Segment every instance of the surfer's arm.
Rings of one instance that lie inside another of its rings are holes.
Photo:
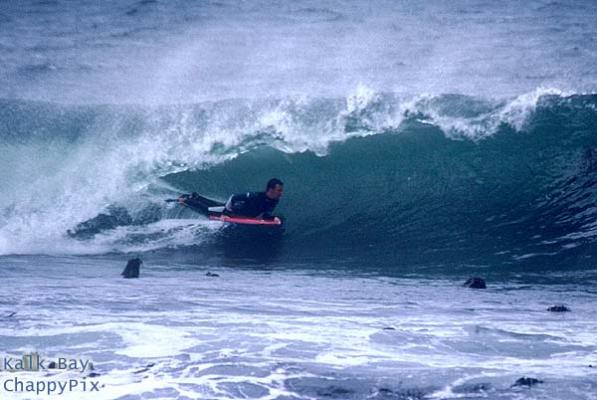
[[[249,193],[239,194],[234,195],[230,196],[228,200],[225,205],[226,211],[233,213],[237,213],[241,212],[246,203],[247,200],[251,195],[250,191]]]
[[[276,206],[278,202],[276,201],[274,202],[268,202],[264,204],[264,210],[262,214],[262,218],[266,219],[270,219],[273,218],[272,213],[276,207]]]
[[[181,195],[177,198],[179,204],[185,205],[185,199],[186,201],[189,197],[189,195],[185,194]]]

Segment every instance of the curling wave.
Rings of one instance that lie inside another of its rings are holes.
[[[106,253],[178,248],[210,244],[215,225],[206,222],[192,223],[193,216],[163,205],[162,198],[193,190],[221,199],[233,192],[259,189],[272,174],[283,178],[288,188],[280,210],[289,219],[281,258],[304,257],[373,260],[390,264],[411,263],[440,264],[448,261],[492,265],[543,264],[589,266],[597,234],[596,188],[597,184],[597,96],[565,93],[546,88],[509,100],[485,100],[462,95],[416,96],[374,92],[361,86],[348,98],[298,98],[224,101],[198,104],[148,107],[134,106],[72,106],[4,100],[0,112],[2,127],[2,197],[0,201],[0,254],[23,253]]]

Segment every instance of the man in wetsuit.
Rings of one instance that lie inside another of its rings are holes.
[[[225,204],[225,213],[229,215],[251,217],[271,218],[271,213],[278,203],[283,191],[283,182],[276,178],[272,178],[267,183],[265,192],[250,192],[232,195]]]

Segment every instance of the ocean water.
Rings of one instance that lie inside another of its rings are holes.
[[[47,361],[65,359],[91,362],[94,368],[44,368],[40,371],[8,371],[5,362],[0,366],[0,399],[64,398],[138,399],[597,399],[596,268],[597,214],[597,5],[587,2],[363,2],[93,1],[0,1],[0,359],[16,360],[34,351]],[[273,175],[285,181],[285,193],[276,212],[285,216],[285,230],[243,229],[211,221],[164,199],[195,191],[221,201],[232,193],[260,190]],[[79,385],[62,393],[8,391],[16,378],[42,385],[73,380]],[[142,258],[141,279],[126,280],[119,277],[128,259]],[[485,277],[489,288],[475,291],[461,286],[471,276]],[[522,376],[542,381],[531,385],[514,385]],[[570,312],[547,312],[552,305],[566,305]]]

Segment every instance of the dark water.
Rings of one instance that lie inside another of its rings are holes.
[[[280,209],[288,218],[285,254],[315,254],[319,257],[343,259],[352,257],[370,260],[389,266],[451,262],[486,264],[507,268],[514,265],[543,267],[548,263],[551,269],[588,267],[594,262],[591,258],[595,245],[597,170],[597,144],[594,128],[597,117],[591,107],[596,98],[580,97],[565,100],[556,97],[545,100],[528,120],[522,133],[502,124],[491,137],[477,140],[447,138],[439,128],[411,118],[396,130],[389,130],[377,135],[332,144],[328,156],[318,157],[310,152],[290,155],[268,150],[257,150],[220,166],[203,171],[187,171],[165,177],[166,182],[189,191],[203,189],[210,194],[223,196],[246,182],[252,187],[258,187],[268,175],[284,176],[288,190]],[[226,182],[221,190],[214,187],[213,182]]]

